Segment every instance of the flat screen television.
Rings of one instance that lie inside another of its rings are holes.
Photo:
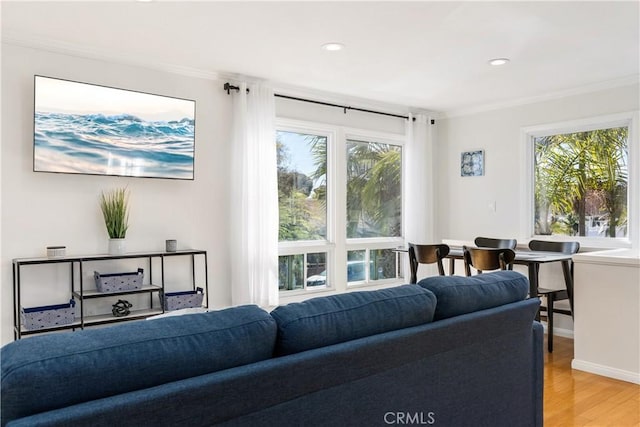
[[[33,168],[35,172],[43,172],[174,179],[194,180],[195,128],[195,101],[35,75],[34,80],[34,131]]]

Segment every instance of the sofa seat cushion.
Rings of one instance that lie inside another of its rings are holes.
[[[439,320],[498,306],[526,299],[529,289],[529,281],[525,276],[517,272],[506,270],[497,272],[479,274],[471,277],[455,276],[437,276],[425,278],[418,282],[418,285],[433,292],[437,298],[434,320]]]
[[[374,291],[352,292],[332,296],[315,298],[302,302],[278,307],[271,312],[277,323],[278,331],[276,350],[276,355],[286,355],[381,333],[432,322],[436,303],[436,299],[433,293],[416,285],[404,285],[398,287]]]
[[[277,329],[273,318],[265,311],[256,306],[241,306],[220,311],[121,324],[105,328],[30,337],[9,344],[0,350],[2,391],[2,426],[8,420],[70,405],[141,389],[272,358]]]

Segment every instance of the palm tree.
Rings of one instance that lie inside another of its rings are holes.
[[[348,141],[347,146],[348,153],[347,172],[347,237],[386,236],[399,236],[401,232],[401,152],[399,148],[388,144],[374,142]]]
[[[362,190],[363,206],[372,222],[383,236],[401,236],[401,191],[402,187],[401,178],[401,151],[390,149],[392,150],[380,153],[379,159],[370,170],[369,178]]]
[[[626,220],[627,168],[626,167],[628,128],[613,128],[535,138],[535,217],[537,234],[551,234],[554,228],[568,234],[586,235],[587,206],[596,199],[597,194],[602,194],[601,203],[596,203],[598,210],[607,215],[609,219],[607,234],[611,237],[616,237],[616,227]],[[565,224],[555,223],[555,217],[565,218]],[[573,224],[578,228],[573,230]]]
[[[615,129],[599,130],[593,132],[593,140],[594,166],[593,170],[595,188],[602,191],[604,195],[603,205],[609,217],[609,221],[607,233],[609,237],[616,237],[616,229],[619,224],[626,219],[626,207],[627,185],[628,180],[627,163],[628,154],[626,149],[628,132],[628,128],[613,128]]]

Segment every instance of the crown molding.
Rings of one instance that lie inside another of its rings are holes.
[[[442,118],[451,118],[481,113],[491,111],[538,103],[567,97],[591,93],[614,88],[628,86],[640,83],[640,75],[636,74],[628,76],[587,85],[580,86],[565,90],[529,97],[514,99],[502,102],[486,104],[465,108],[448,110],[442,112]]]
[[[2,43],[41,50],[88,59],[100,60],[110,62],[139,67],[182,75],[190,77],[213,80],[217,80],[224,78],[220,73],[177,65],[169,63],[148,61],[140,58],[128,55],[116,54],[110,51],[95,49],[97,48],[82,46],[75,43],[69,43],[51,39],[8,32],[2,33]]]
[[[219,81],[244,82],[251,83],[266,82],[263,78],[235,73],[217,72],[181,66],[174,64],[144,60],[137,57],[116,54],[106,50],[99,50],[74,43],[69,43],[51,39],[10,32],[4,32],[2,36],[2,43],[88,59],[93,59],[167,72],[185,76]],[[354,107],[370,109],[383,109],[391,113],[406,115],[413,110],[408,107],[340,94],[269,81],[275,92],[291,96],[312,98],[316,100],[335,103],[348,104]]]
[[[361,108],[383,110],[391,113],[405,115],[411,113],[415,115],[423,114],[436,119],[445,119],[503,109],[605,90],[640,83],[640,75],[636,74],[630,76],[581,86],[566,90],[546,94],[463,108],[439,111],[387,103],[380,101],[324,91],[307,87],[294,86],[283,83],[270,81],[276,92],[291,96],[311,98],[320,101],[343,104]],[[112,62],[191,77],[212,80],[223,80],[257,82],[265,82],[263,78],[192,68],[170,63],[148,61],[134,56],[118,54],[105,50],[98,50],[94,48],[15,32],[6,31],[2,33],[1,43],[36,49],[88,59],[92,59]]]

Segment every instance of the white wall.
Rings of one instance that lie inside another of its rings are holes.
[[[108,240],[97,201],[101,191],[125,185],[131,190],[130,228],[127,234],[127,252],[163,250],[165,239],[177,238],[179,248],[194,248],[208,250],[209,302],[211,307],[220,308],[230,305],[231,293],[229,262],[229,223],[232,213],[228,210],[230,170],[231,97],[222,90],[224,81],[191,77],[109,61],[83,58],[4,43],[2,47],[1,169],[0,290],[0,339],[3,344],[13,339],[12,258],[44,257],[48,245],[65,245],[69,255],[106,253]],[[33,122],[33,74],[196,100],[196,135],[195,180],[191,181],[38,173],[32,172]],[[404,133],[404,120],[351,111],[345,115],[341,109],[276,98],[277,116],[392,133]],[[30,286],[26,287],[27,306],[63,303],[68,300],[68,266],[50,267],[39,273],[29,272]],[[126,266],[135,269],[135,262]]]
[[[522,194],[525,188],[523,165],[521,128],[525,127],[638,110],[640,106],[640,89],[638,85],[633,85],[497,110],[438,120],[437,152],[439,169],[436,174],[437,240],[448,239],[471,241],[478,235],[502,238],[516,238],[522,242],[531,237],[521,235],[523,214],[521,207]],[[460,153],[473,149],[485,149],[485,175],[480,177],[460,177]],[[541,266],[540,281],[545,287],[564,288],[560,265]],[[555,333],[571,337],[573,324],[570,317],[556,314]],[[457,273],[462,274],[462,265],[456,265]],[[526,269],[516,265],[517,270],[526,274]],[[495,202],[495,212],[490,206]]]
[[[523,239],[531,236],[520,236],[521,196],[524,186],[520,179],[522,174],[521,147],[521,128],[532,126],[636,110],[640,109],[640,90],[638,85],[634,85],[504,109],[438,120],[438,163],[441,167],[438,172],[437,219],[439,238],[466,240],[482,235]],[[460,177],[460,153],[472,149],[485,149],[485,177]],[[489,208],[490,203],[495,201],[495,212]]]
[[[228,257],[228,226],[231,213],[227,210],[230,148],[231,99],[221,88],[223,81],[195,78],[144,68],[3,44],[2,51],[1,216],[0,281],[0,338],[3,344],[13,338],[11,260],[15,258],[43,256],[47,245],[66,245],[68,254],[90,254],[106,252],[107,239],[97,201],[101,191],[124,185],[131,189],[131,227],[127,237],[129,251],[160,250],[168,237],[177,239],[181,248],[206,249],[209,254],[209,303],[216,308],[230,304]],[[44,75],[133,90],[196,100],[196,180],[187,181],[32,173],[33,119],[33,74]],[[638,109],[638,85],[506,109],[437,120],[436,151],[437,161],[436,238],[469,239],[481,234],[519,238],[519,148],[521,127]],[[404,120],[350,111],[346,115],[339,109],[277,99],[277,116],[394,133],[404,133]],[[482,147],[486,154],[486,176],[477,178],[460,178],[459,173],[459,152]],[[48,295],[58,295],[55,283],[38,283],[33,298],[49,302]],[[496,213],[488,209],[489,201],[496,201]]]
[[[640,255],[637,250],[617,249],[576,255],[576,282],[581,285],[576,293],[574,303],[576,308],[573,368],[640,384]]]
[[[207,249],[209,265],[209,302],[212,307],[226,307],[230,302],[227,236],[229,213],[225,208],[228,196],[230,110],[231,100],[222,89],[223,82],[187,77],[163,72],[2,44],[2,114],[1,177],[2,217],[1,302],[1,343],[12,340],[12,258],[45,256],[47,245],[66,245],[68,254],[86,254],[107,253],[107,237],[97,200],[101,191],[125,185],[131,190],[130,228],[127,234],[127,249],[132,252],[163,249],[165,239],[176,238],[180,248]],[[39,173],[32,172],[34,74],[42,75],[196,100],[196,132],[195,181],[187,181]],[[54,279],[34,284],[31,301],[52,304],[66,302],[48,300],[59,292]]]

